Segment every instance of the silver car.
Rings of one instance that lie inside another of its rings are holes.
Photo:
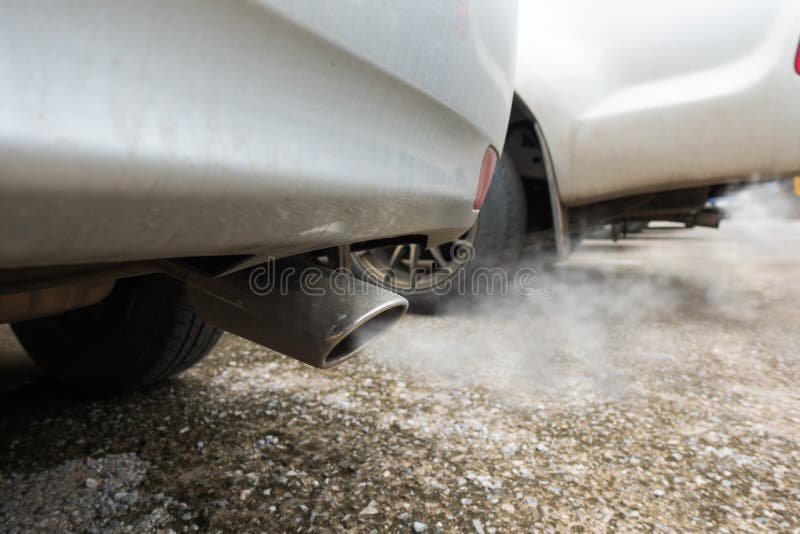
[[[260,276],[319,268],[323,284],[345,266],[351,250],[402,242],[428,247],[452,240],[472,226],[504,141],[513,93],[517,14],[517,2],[484,0],[391,0],[386,2],[291,0],[167,0],[95,0],[20,2],[3,0],[0,37],[0,322],[9,322],[32,358],[63,380],[83,388],[118,390],[155,382],[195,363],[212,347],[223,327],[321,368],[341,362],[402,315],[407,305],[402,297],[369,287],[314,299],[295,284],[267,294],[254,290]]]

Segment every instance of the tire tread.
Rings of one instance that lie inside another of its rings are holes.
[[[12,329],[31,357],[48,372],[64,382],[81,389],[93,391],[125,391],[157,383],[190,368],[208,354],[224,332],[205,322],[197,316],[188,302],[183,284],[159,274],[120,281],[107,299],[88,309],[76,310],[57,316],[13,324]],[[109,310],[110,305],[112,314],[124,309],[130,310],[113,328],[99,335],[91,319],[92,315]]]

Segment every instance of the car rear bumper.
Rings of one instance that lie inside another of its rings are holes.
[[[181,1],[162,2],[81,0],[68,6],[62,2],[10,3],[0,24],[0,260],[0,268],[193,256],[243,254],[283,256],[334,245],[395,236],[424,235],[434,242],[452,239],[475,221],[472,208],[483,152],[489,144],[502,149],[512,92],[516,13],[515,2],[473,1],[456,10],[452,2],[407,1],[356,7],[344,2],[247,2]]]

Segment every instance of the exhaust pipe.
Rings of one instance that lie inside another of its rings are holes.
[[[720,222],[724,217],[724,213],[716,207],[708,207],[701,210],[694,215],[693,225],[714,228],[719,228]]]
[[[298,261],[273,262],[218,278],[192,273],[185,276],[189,301],[199,316],[213,325],[318,368],[328,368],[343,362],[393,326],[403,317],[409,304],[401,295],[356,279],[349,274]]]

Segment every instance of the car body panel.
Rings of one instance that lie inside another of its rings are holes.
[[[726,0],[677,0],[659,3],[619,0],[598,3],[588,0],[544,1],[536,0],[520,3],[520,36],[518,50],[517,93],[530,109],[544,133],[553,163],[562,203],[569,207],[640,193],[791,173],[800,169],[800,106],[796,106],[800,80],[793,67],[800,31],[800,4],[794,0],[748,0],[732,3]]]
[[[425,235],[432,243],[453,238],[474,222],[472,206],[483,154],[489,144],[502,149],[513,89],[517,2],[496,4],[490,0],[341,1],[320,3],[311,1],[103,0],[16,2],[4,1],[0,35],[0,268],[192,256],[240,254],[284,256],[338,244],[403,235]]]

